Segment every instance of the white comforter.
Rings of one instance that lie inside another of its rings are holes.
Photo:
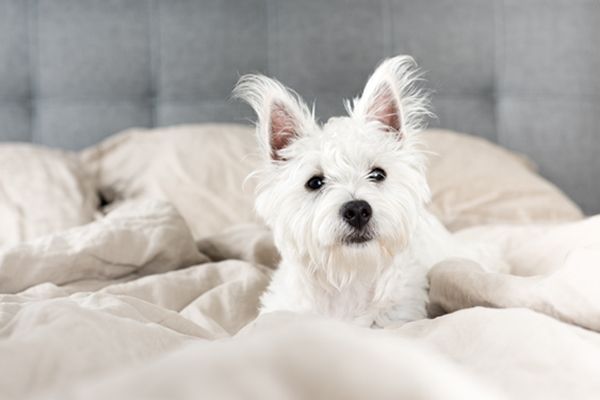
[[[283,398],[338,399],[470,399],[580,399],[600,397],[600,240],[600,217],[556,227],[504,227],[476,228],[459,234],[490,238],[502,244],[517,276],[483,273],[479,266],[463,261],[449,261],[435,267],[431,274],[431,311],[440,317],[382,330],[370,330],[310,316],[276,313],[255,319],[258,297],[268,282],[270,269],[255,262],[273,263],[273,249],[264,230],[247,227],[227,235],[200,243],[201,253],[180,216],[166,203],[149,202],[124,206],[98,222],[0,251],[0,315],[0,398],[105,399],[184,399]]]

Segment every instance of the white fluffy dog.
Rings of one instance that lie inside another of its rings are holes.
[[[413,59],[408,56],[398,56],[383,62],[367,82],[361,97],[346,103],[348,116],[331,118],[322,126],[315,121],[314,114],[297,95],[274,80],[260,75],[243,75],[235,90],[235,95],[250,103],[258,116],[257,131],[259,143],[265,160],[264,168],[256,172],[259,180],[256,209],[273,231],[275,243],[283,259],[262,299],[262,312],[281,310],[322,314],[368,326],[383,326],[396,321],[409,321],[426,317],[427,289],[427,271],[437,262],[450,257],[478,258],[477,251],[456,241],[426,208],[430,193],[425,174],[426,158],[419,144],[419,131],[428,112],[427,96],[414,84],[420,77]]]

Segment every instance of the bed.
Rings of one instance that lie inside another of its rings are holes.
[[[64,0],[0,1],[0,80],[0,399],[283,398],[540,399],[597,398],[600,393],[600,295],[600,239],[598,160],[594,153],[599,144],[597,44],[600,6],[594,1],[430,1],[252,1]],[[253,215],[253,179],[245,179],[258,163],[249,110],[227,98],[239,74],[257,70],[283,79],[308,99],[316,98],[321,119],[342,111],[341,98],[355,96],[369,71],[383,57],[399,53],[412,53],[427,72],[437,116],[422,137],[430,152],[428,177],[432,190],[431,211],[457,236],[497,243],[512,268],[509,274],[490,273],[474,263],[452,259],[436,265],[430,273],[430,319],[379,329],[365,329],[315,316],[275,313],[258,316],[258,302],[279,259],[268,229]]]

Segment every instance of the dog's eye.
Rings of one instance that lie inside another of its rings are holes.
[[[321,188],[324,184],[324,177],[322,176],[312,176],[306,183],[306,188],[310,190],[317,190]]]
[[[384,181],[386,178],[386,173],[383,169],[379,168],[375,168],[368,174],[367,178],[372,181],[379,182]]]

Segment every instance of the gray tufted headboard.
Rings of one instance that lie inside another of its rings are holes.
[[[428,86],[435,90],[435,111],[439,118],[431,124],[479,135],[531,156],[541,167],[541,172],[569,193],[588,213],[600,212],[600,0],[163,0],[0,0],[0,140],[22,140],[77,150],[124,128],[193,122],[224,121],[243,122],[251,115],[245,106],[228,101],[229,94],[240,73],[259,71],[278,77],[309,100],[317,99],[317,113],[324,118],[343,111],[341,98],[357,95],[372,68],[384,57],[401,53],[412,54],[428,73]]]

